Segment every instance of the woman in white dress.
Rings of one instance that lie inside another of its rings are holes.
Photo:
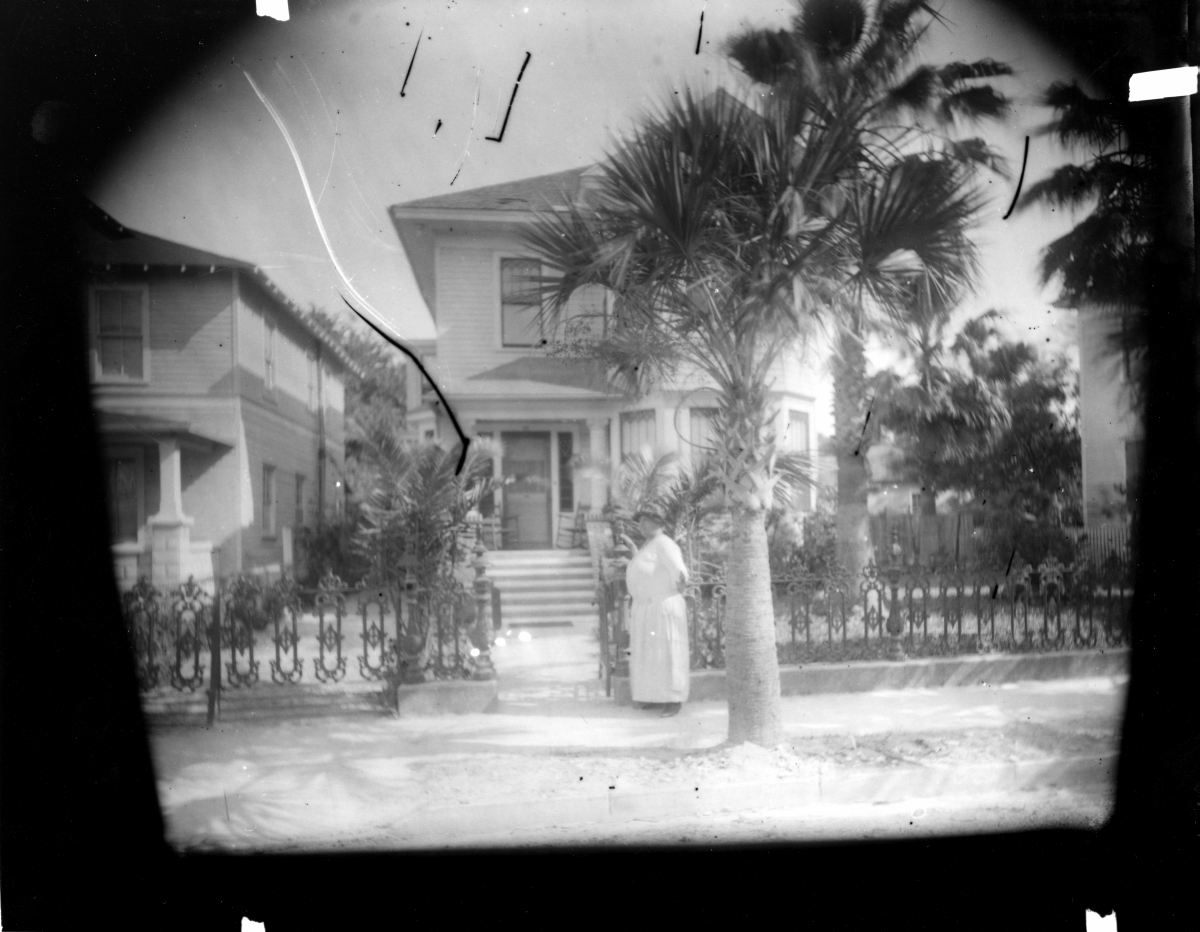
[[[662,516],[643,510],[634,515],[644,539],[644,545],[638,549],[627,535],[621,536],[634,553],[626,573],[627,588],[632,598],[630,622],[630,683],[634,705],[640,707],[662,705],[662,717],[677,715],[688,696],[690,675],[689,641],[686,605],[681,589],[688,576],[679,546],[662,532]]]

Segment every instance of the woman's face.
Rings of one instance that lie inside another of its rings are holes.
[[[639,530],[644,538],[649,538],[656,532],[661,529],[660,523],[651,518],[643,516],[639,520]]]

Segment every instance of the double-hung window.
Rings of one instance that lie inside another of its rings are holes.
[[[106,286],[95,286],[92,290],[92,303],[94,376],[97,381],[130,382],[144,382],[148,380],[148,332],[149,316],[148,287],[143,285],[121,286]]]
[[[262,503],[261,526],[264,536],[273,537],[276,532],[276,471],[274,466],[264,465],[262,471]]]
[[[692,407],[690,411],[690,456],[694,464],[701,464],[716,452],[715,441],[715,425],[718,412],[717,408],[708,408]]]
[[[620,448],[622,461],[634,454],[646,452],[652,455],[657,444],[656,425],[656,410],[651,410],[620,413]]]
[[[543,336],[538,317],[540,306],[537,280],[541,273],[541,266],[537,260],[505,258],[500,260],[501,294],[501,334],[503,347],[534,347],[542,344]]]
[[[264,356],[264,381],[263,386],[265,392],[274,392],[276,385],[276,328],[264,320],[263,350]]]
[[[305,524],[305,492],[306,480],[303,475],[297,474],[295,480],[294,527],[303,527]]]

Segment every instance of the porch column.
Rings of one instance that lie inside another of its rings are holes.
[[[158,439],[159,455],[160,503],[159,512],[148,520],[151,539],[151,582],[159,589],[173,588],[186,580],[186,569],[190,554],[190,529],[195,520],[184,515],[182,503],[181,452],[178,441],[174,438]]]
[[[589,431],[589,457],[591,461],[590,480],[590,513],[599,515],[605,505],[607,494],[608,448],[608,418],[588,418],[587,423]]]

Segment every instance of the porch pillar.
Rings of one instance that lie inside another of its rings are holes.
[[[606,502],[607,494],[608,450],[608,418],[588,418],[587,423],[589,431],[589,457],[591,461],[590,480],[590,514],[600,514]]]
[[[158,513],[148,520],[151,542],[151,582],[160,589],[171,589],[185,581],[190,557],[191,529],[194,520],[184,514],[182,502],[181,453],[178,440],[174,438],[158,439],[160,470],[160,505]]]

